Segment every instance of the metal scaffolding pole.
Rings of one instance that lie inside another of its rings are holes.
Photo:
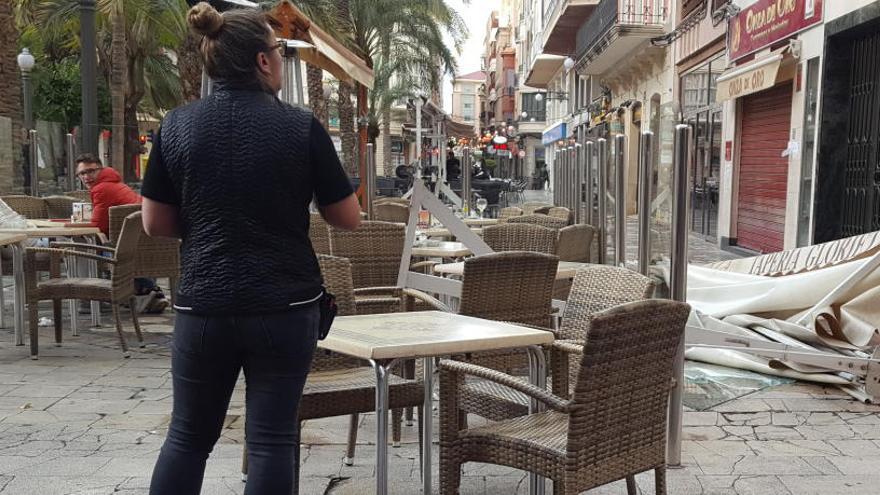
[[[593,204],[594,204],[593,163],[592,155],[593,156],[595,144],[591,141],[587,141],[582,148],[582,165],[584,169],[585,197],[585,223],[593,226],[597,226],[595,219]]]
[[[32,129],[28,131],[29,145],[29,164],[28,164],[30,176],[30,189],[29,194],[35,197],[39,196],[39,184],[38,167],[39,151],[38,134],[36,130]]]
[[[680,124],[675,126],[673,164],[672,250],[671,256],[670,289],[672,299],[679,301],[686,301],[688,253],[688,184],[692,145],[692,131],[689,125]],[[675,384],[670,394],[669,404],[667,446],[667,462],[669,466],[681,466],[682,398],[684,383],[683,369],[684,361],[685,338],[683,334],[675,358],[673,374]]]
[[[598,181],[598,249],[598,264],[605,264],[607,255],[607,196],[608,192],[607,175],[608,162],[607,155],[607,140],[603,138],[597,139],[597,160],[596,158]]]
[[[653,171],[654,167],[653,144],[654,134],[650,131],[642,132],[639,153],[638,194],[638,243],[638,271],[644,275],[648,275],[651,249],[650,229]]]
[[[472,209],[472,185],[473,161],[470,148],[464,148],[461,163],[462,202],[462,211],[464,215],[469,216]]]
[[[582,211],[584,202],[583,199],[583,190],[582,186],[583,178],[583,166],[584,162],[583,155],[583,147],[581,143],[575,143],[573,155],[575,163],[575,208],[573,212],[574,223],[577,224],[583,222]]]
[[[615,188],[615,266],[625,266],[626,258],[626,226],[627,222],[626,209],[626,199],[625,195],[626,185],[625,136],[621,134],[614,137]]]

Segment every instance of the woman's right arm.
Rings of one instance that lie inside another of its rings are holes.
[[[340,201],[319,207],[322,216],[327,223],[335,227],[347,230],[356,230],[360,225],[361,220],[359,203],[355,194],[351,194]]]

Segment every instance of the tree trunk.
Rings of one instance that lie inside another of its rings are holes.
[[[126,27],[122,1],[116,1],[111,12],[111,63],[110,86],[112,114],[112,124],[111,137],[112,143],[110,165],[124,177],[125,171],[125,142],[126,138],[125,123],[125,113],[128,60],[126,52]]]
[[[390,107],[382,109],[382,140],[381,145],[383,149],[383,176],[394,176],[394,168],[392,160],[391,141],[391,111]]]
[[[193,33],[188,31],[180,46],[178,53],[178,67],[183,97],[185,102],[193,101],[200,98],[201,94],[202,70],[202,63],[201,56],[199,52],[199,38]]]
[[[137,116],[138,107],[146,91],[144,69],[144,58],[134,55],[128,58],[128,67],[125,100],[125,122],[124,161],[122,174],[125,181],[130,182],[138,180],[136,171],[141,147],[139,140],[139,128]]]
[[[323,77],[323,70],[320,68],[308,63],[307,64],[308,102],[314,115],[322,124],[326,129],[328,126],[328,107],[327,102],[324,96]]]
[[[0,116],[7,117],[11,120],[11,135],[7,134],[0,136],[0,144],[11,137],[11,147],[8,158],[5,153],[0,154],[3,158],[0,163],[0,192],[8,193],[18,191],[23,184],[24,177],[23,173],[22,132],[22,90],[19,70],[17,64],[18,33],[14,21],[12,2],[2,1],[0,5],[0,26],[6,26],[0,30]]]
[[[351,84],[340,80],[338,94],[339,125],[342,144],[342,161],[345,169],[349,176],[357,175],[358,171],[358,166],[356,160],[356,155],[357,137],[354,126],[355,114],[355,110],[351,95],[353,88]]]

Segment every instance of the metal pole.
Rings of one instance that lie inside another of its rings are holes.
[[[77,180],[76,173],[75,154],[76,154],[74,137],[71,133],[67,133],[65,137],[65,147],[66,157],[67,173],[70,187],[69,190],[77,190],[79,181]]]
[[[296,97],[296,105],[303,106],[305,105],[305,101],[303,89],[301,66],[298,50],[294,50],[291,59],[293,66],[292,71],[293,69],[295,87],[293,93]]]
[[[654,134],[650,131],[642,132],[639,153],[638,194],[638,238],[638,271],[644,275],[648,274],[651,252],[650,226],[651,216],[652,185],[654,165],[653,146]]]
[[[567,207],[569,203],[568,174],[568,147],[563,147],[560,151],[560,162],[561,166],[560,181],[561,203],[560,206]]]
[[[366,176],[364,179],[365,209],[367,215],[368,220],[374,220],[373,203],[375,196],[376,170],[375,163],[374,144],[368,142],[366,153],[367,153],[366,160],[367,167]]]
[[[670,290],[672,299],[679,301],[686,301],[688,252],[688,184],[692,147],[692,130],[687,124],[679,124],[675,126],[673,168],[672,251],[671,256]],[[682,335],[674,365],[673,376],[675,380],[675,385],[670,394],[668,419],[667,462],[669,466],[681,466],[682,398],[684,380],[683,372],[684,362],[684,335]]]
[[[97,88],[97,62],[95,16],[95,10],[96,0],[79,0],[80,16],[80,40],[81,52],[80,69],[82,92],[81,102],[82,106],[82,122],[80,146],[83,152],[96,154],[98,150],[98,133]]]
[[[461,162],[462,204],[462,212],[465,216],[469,216],[472,209],[472,187],[471,183],[473,170],[473,160],[470,148],[463,148],[463,154]]]
[[[614,159],[615,163],[615,255],[615,265],[625,267],[626,259],[626,227],[627,223],[626,206],[626,183],[625,136],[621,134],[614,137],[615,149]]]
[[[595,219],[593,204],[594,199],[593,168],[593,156],[596,144],[592,141],[587,141],[584,145],[582,152],[582,156],[584,171],[585,195],[585,223],[594,226],[598,225]]]
[[[422,108],[423,102],[421,96],[417,96],[415,101],[416,117],[416,155],[415,178],[421,178],[421,166],[422,144]]]
[[[36,130],[32,129],[28,131],[29,141],[29,162],[30,184],[30,195],[35,197],[39,195],[38,166],[39,153],[38,150],[38,134]]]
[[[574,159],[574,146],[570,146],[566,148],[566,154],[567,174],[566,179],[567,183],[566,187],[568,199],[566,207],[570,210],[575,209],[576,199],[576,163]]]
[[[607,140],[603,138],[597,139],[597,157],[596,162],[597,166],[598,186],[598,223],[597,227],[598,239],[598,264],[605,264],[607,255],[607,192],[608,187],[607,180]]]
[[[559,205],[559,196],[558,187],[559,175],[558,171],[559,163],[559,150],[554,147],[553,160],[552,166],[553,176],[552,184],[553,190],[553,199],[552,203],[555,205]]]
[[[35,128],[33,118],[33,104],[32,106],[33,99],[30,70],[26,71],[22,70],[21,74],[23,94],[23,123],[26,130],[30,130]]]
[[[210,95],[213,91],[213,84],[205,69],[203,67],[202,72],[200,94],[200,98],[204,98]]]
[[[577,224],[583,220],[581,213],[584,204],[582,187],[583,175],[583,166],[584,162],[583,157],[583,147],[581,143],[576,143],[574,148],[575,174],[575,206],[573,214],[574,223]]]

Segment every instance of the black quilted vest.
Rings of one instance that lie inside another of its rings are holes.
[[[317,261],[308,236],[309,206],[314,190],[308,143],[312,115],[256,88],[219,83],[209,97],[171,111],[164,119],[161,130],[161,155],[179,197],[182,241],[180,283],[175,305],[179,310],[202,314],[244,314],[281,311],[320,295],[322,281]]]

